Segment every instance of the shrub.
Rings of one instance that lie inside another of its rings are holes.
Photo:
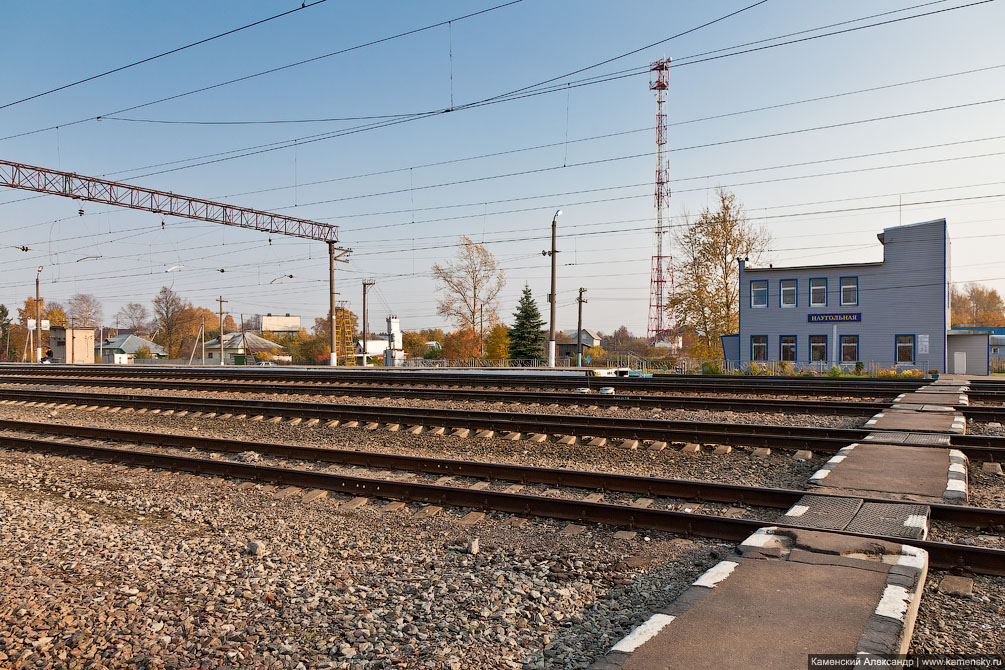
[[[920,378],[924,375],[920,370],[916,369],[908,369],[900,372],[899,376],[906,378]]]
[[[857,361],[855,365],[855,375],[863,375],[865,367],[863,361]]]
[[[830,377],[840,377],[842,373],[841,366],[835,365],[828,369],[827,375]]]
[[[781,375],[792,375],[794,370],[792,364],[786,361],[781,361],[783,362],[779,362],[776,368],[776,374]]]
[[[723,374],[722,365],[717,361],[705,361],[701,366],[702,374],[709,375],[719,375]]]

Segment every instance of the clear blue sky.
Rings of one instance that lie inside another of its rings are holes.
[[[545,312],[549,260],[544,257],[552,211],[560,207],[559,329],[575,329],[575,289],[588,288],[585,325],[608,332],[622,324],[645,334],[652,240],[655,102],[645,73],[220,162],[141,177],[203,156],[351,128],[367,121],[253,125],[188,125],[106,120],[67,124],[435,23],[503,3],[330,2],[119,73],[0,110],[0,138],[61,124],[62,128],[0,141],[0,157],[337,223],[353,260],[338,269],[338,291],[359,311],[362,277],[374,277],[370,326],[379,329],[387,312],[399,314],[406,329],[445,325],[437,315],[430,265],[450,258],[461,233],[486,243],[508,272],[501,313],[508,318],[526,281]],[[672,215],[701,210],[715,185],[729,186],[773,237],[768,262],[783,264],[878,260],[882,251],[874,235],[887,226],[945,217],[950,221],[954,281],[984,281],[1005,292],[1005,262],[1001,257],[1005,155],[1004,102],[699,148],[687,147],[1005,98],[1005,67],[801,104],[686,123],[709,117],[1005,64],[1005,11],[999,2],[690,65],[688,56],[887,12],[886,16],[799,35],[803,37],[967,4],[943,1],[904,11],[918,2],[806,2],[771,0],[725,21],[567,79],[638,69],[664,54],[675,59],[669,98]],[[500,10],[291,69],[120,114],[126,118],[165,121],[265,121],[403,114],[450,107],[488,98],[626,53],[751,4],[525,0]],[[207,307],[222,293],[232,314],[295,313],[311,319],[327,310],[325,245],[167,217],[108,207],[65,199],[8,190],[0,193],[0,300],[12,307],[33,292],[34,268],[43,264],[43,294],[54,301],[89,292],[103,301],[106,324],[126,301],[148,302],[163,284]],[[151,4],[7,3],[1,26],[0,105],[299,6],[298,2],[180,2]],[[422,165],[498,152],[504,155],[428,167]],[[532,169],[532,174],[482,179]]]

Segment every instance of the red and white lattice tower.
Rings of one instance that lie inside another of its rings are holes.
[[[655,180],[656,225],[654,230],[655,253],[652,257],[650,297],[647,340],[650,345],[675,346],[677,342],[676,321],[672,313],[668,311],[674,290],[672,257],[664,254],[664,245],[669,243],[665,238],[669,232],[669,220],[668,207],[671,194],[669,184],[669,159],[667,155],[667,124],[666,101],[669,84],[669,57],[651,63],[649,88],[655,92],[657,101],[657,166]]]

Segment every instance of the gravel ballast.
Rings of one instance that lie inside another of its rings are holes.
[[[561,535],[565,522],[531,520],[519,527],[509,526],[509,516],[491,514],[470,529],[457,523],[464,510],[449,509],[431,519],[412,520],[418,505],[387,513],[379,502],[342,512],[334,495],[309,503],[257,486],[243,487],[225,480],[0,450],[0,509],[6,521],[0,546],[0,667],[185,668],[189,667],[346,668],[582,668],[730,551],[731,545],[651,533],[629,540],[614,540],[612,527],[590,526],[576,536]]]
[[[604,447],[591,447],[586,444],[565,445],[553,440],[538,443],[527,440],[511,441],[499,438],[464,438],[426,434],[412,435],[405,431],[389,432],[383,428],[373,431],[357,428],[294,425],[231,419],[214,419],[168,416],[158,414],[116,413],[73,409],[57,410],[8,404],[0,406],[0,417],[13,420],[74,424],[120,429],[185,434],[254,441],[262,441],[455,459],[484,461],[554,468],[601,471],[623,474],[722,482],[754,486],[803,489],[808,478],[827,460],[828,454],[816,454],[813,459],[796,460],[791,452],[775,451],[767,458],[753,457],[751,449],[737,448],[727,455],[712,455],[710,448],[692,456],[671,447],[654,453],[643,445],[637,450],[617,448],[618,441],[611,441]]]

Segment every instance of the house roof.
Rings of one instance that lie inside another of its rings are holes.
[[[588,336],[596,340],[600,340],[601,338],[600,334],[596,331],[587,328],[583,328],[582,331]],[[577,331],[566,331],[563,333],[570,337],[574,340],[576,339]]]
[[[224,349],[243,349],[247,352],[261,352],[270,351],[274,349],[284,350],[284,347],[276,343],[272,342],[250,332],[237,332],[224,335]],[[219,337],[213,340],[206,342],[207,349],[220,346]]]
[[[120,349],[127,354],[134,354],[141,348],[146,347],[152,355],[166,356],[167,352],[163,347],[153,342],[131,334],[120,334],[113,337],[104,339],[101,344],[95,344],[95,349],[103,348],[114,349]]]

